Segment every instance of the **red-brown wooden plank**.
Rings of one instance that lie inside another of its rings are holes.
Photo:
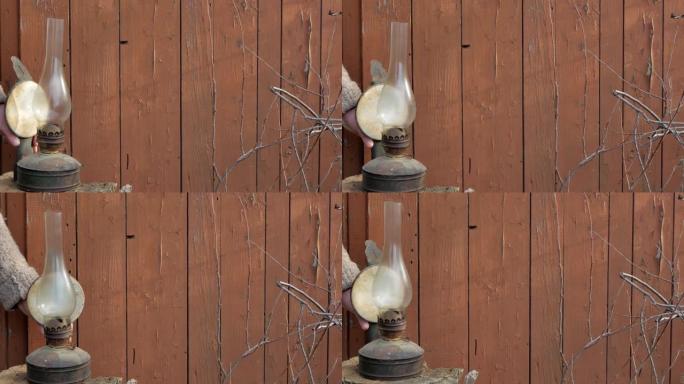
[[[419,324],[420,320],[419,311],[420,304],[419,285],[419,257],[418,240],[419,226],[418,194],[368,194],[368,239],[374,240],[380,249],[383,249],[384,241],[384,201],[396,201],[402,203],[402,247],[403,259],[411,279],[413,294],[411,303],[406,311],[407,322],[407,335],[413,342],[419,342]]]
[[[463,150],[464,186],[479,191],[501,191],[514,192],[523,190],[523,128],[522,35],[523,2],[519,0],[498,3],[494,2],[485,3],[471,0],[463,2]],[[441,67],[453,68],[453,59]],[[452,108],[458,108],[460,100],[454,101]],[[441,99],[441,92],[434,92],[434,97]],[[457,22],[451,18],[450,24],[457,26]],[[443,130],[448,124],[440,123]],[[441,30],[437,24],[435,30]],[[442,54],[438,49],[436,55]]]
[[[562,363],[563,291],[563,270],[564,258],[563,249],[565,198],[566,194],[532,194],[531,199],[531,244],[530,331],[530,383],[538,383],[561,382],[563,367]]]
[[[609,237],[600,241],[609,244],[608,299],[608,304],[607,330],[617,332],[612,336],[607,338],[607,373],[606,378],[608,383],[630,382],[630,346],[629,331],[631,307],[631,289],[620,277],[620,273],[632,273],[632,248],[633,194],[627,193],[612,193],[610,197],[610,228]]]
[[[19,32],[20,44],[20,58],[36,81],[40,80],[45,57],[45,41],[47,25],[47,18],[56,18],[64,20],[63,62],[65,66],[64,71],[68,84],[71,85],[70,55],[70,5],[68,0],[47,0],[43,1],[19,0],[20,28]],[[71,140],[73,136],[71,130],[71,121],[67,120],[64,126],[65,132],[65,148],[67,153],[71,153]],[[10,58],[2,56],[5,61]]]
[[[419,242],[420,266],[419,284],[414,287],[414,297],[420,300],[420,313],[418,319],[421,345],[425,350],[425,359],[433,367],[467,367],[468,363],[468,205],[468,195],[460,194],[426,193],[419,196],[419,214],[418,221],[420,238]]]
[[[7,311],[0,307],[0,370],[8,369],[8,358],[9,350],[7,341],[9,336],[8,318],[12,313]],[[6,202],[6,194],[0,194],[0,208],[2,212],[2,220],[6,220],[7,215]],[[1,29],[1,18],[0,20],[0,31]],[[1,47],[1,41],[0,44]]]
[[[264,354],[258,352],[242,357],[245,353],[258,346],[262,339],[264,327],[264,266],[265,210],[263,194],[221,194],[220,229],[220,255],[221,259],[220,274],[217,278],[221,279],[220,293],[221,315],[221,357],[224,367],[230,373],[229,380],[238,383],[264,383]]]
[[[288,282],[289,250],[290,229],[289,231],[290,196],[286,193],[266,193],[266,224],[265,228],[266,240],[265,284],[264,291],[265,297],[264,316],[264,334],[275,342],[265,345],[265,374],[264,379],[266,383],[286,382],[289,375],[288,368],[288,346],[286,337],[288,330],[288,299],[284,292],[276,285],[280,281]]]
[[[470,332],[470,367],[481,372],[480,380],[493,383],[505,382],[511,379],[516,382],[529,382],[529,288],[530,278],[529,249],[530,197],[525,194],[473,194],[470,199],[469,228],[469,249],[470,294],[469,298]],[[502,346],[501,340],[507,340]]]
[[[663,21],[663,0],[637,0],[624,2],[624,75],[626,82],[625,87],[626,91],[643,101],[659,115],[662,110],[662,89]],[[625,189],[630,188],[639,191],[660,191],[661,182],[662,148],[655,145],[649,146],[647,140],[641,140],[638,147],[633,144],[627,144],[624,149],[625,169],[624,177]],[[624,116],[624,134],[623,139],[633,143],[633,135],[651,131],[654,127],[645,124],[642,119],[637,120],[634,111],[626,106]],[[640,157],[644,164],[652,158],[644,173]]]
[[[213,28],[212,9],[208,0],[194,1],[183,1],[181,5],[182,20],[181,33],[181,81],[182,93],[181,97],[182,123],[182,180],[181,184],[184,191],[204,192],[213,190],[214,172],[212,166],[215,147],[214,143],[215,115],[213,105],[216,89],[212,57],[214,50],[212,42]]]
[[[120,134],[119,53],[119,0],[77,0],[71,2],[71,44],[73,77],[71,86],[72,94],[72,142],[73,154],[83,165],[81,172],[81,180],[85,182],[99,181],[120,182]]]
[[[171,192],[180,190],[181,154],[181,143],[180,92],[181,88],[180,55],[180,2],[169,0],[150,2],[141,2],[133,0],[121,0],[120,27],[121,40],[127,41],[120,49],[121,69],[121,149],[122,169],[121,184],[131,184],[135,191]],[[196,153],[205,150],[195,148]]]
[[[557,88],[558,76],[555,70],[559,59],[553,54],[557,50],[555,43],[558,33],[555,23],[556,18],[550,0],[529,0],[524,2],[524,43],[523,47],[524,63],[523,79],[524,83],[524,159],[525,191],[550,192],[556,190],[556,173],[557,147],[556,134],[559,127],[557,102],[559,97]]]
[[[568,382],[597,383],[606,381],[606,338],[600,337],[606,328],[606,313],[608,282],[605,277],[608,272],[608,244],[603,240],[608,238],[608,216],[609,212],[608,195],[571,193],[566,196],[566,207],[564,223],[563,263],[563,352],[564,360],[567,365],[564,378]],[[590,347],[585,347],[596,338],[600,339]]]
[[[622,105],[617,98],[613,96],[613,91],[623,89],[623,68],[624,0],[602,0],[600,14],[600,104],[600,142],[610,151],[600,154],[600,192],[618,192],[623,190],[623,151],[620,145],[623,139],[623,110]]]
[[[292,0],[282,3],[282,75],[288,81],[283,81],[283,87],[300,98],[315,111],[321,110],[319,97],[321,85],[320,77],[321,37],[321,1],[309,0]],[[281,130],[281,139],[286,139],[280,147],[282,163],[281,190],[304,191],[314,191],[318,185],[320,144],[316,139],[316,134],[309,135],[305,132],[301,132],[312,125],[310,121],[305,120],[291,107],[283,104],[281,119],[284,126]],[[293,129],[295,134],[294,143],[292,139]]]
[[[681,17],[684,13],[684,3],[680,0],[664,0],[664,8],[663,74],[664,78],[664,90],[663,95],[666,101],[663,108],[665,121],[671,121],[673,117],[677,121],[684,121],[684,80],[684,70],[680,64],[684,59],[684,47],[680,38],[684,28]],[[684,163],[682,159],[684,155],[684,149],[675,137],[668,136],[663,143],[663,154],[662,177],[663,191],[684,191]]]
[[[290,283],[307,293],[324,307],[328,306],[330,282],[327,267],[329,263],[329,194],[295,193],[291,195],[290,210]],[[311,315],[307,307],[291,296],[289,302],[289,336],[288,344],[290,360],[290,381],[323,382],[327,376],[327,359],[328,343],[325,329],[313,329],[311,324],[321,320],[318,316]],[[307,365],[305,354],[309,356]]]
[[[674,247],[673,251],[674,263],[674,277],[673,298],[677,300],[675,304],[681,305],[684,301],[684,279],[683,275],[684,271],[684,195],[680,193],[675,195],[674,214]],[[672,369],[670,379],[671,383],[677,383],[678,379],[684,378],[684,324],[680,321],[674,321],[672,330],[671,359]]]
[[[16,311],[8,314],[6,321],[7,329],[7,365],[12,366],[23,364],[26,356],[28,352],[27,347],[28,340],[27,325],[28,327],[27,318],[20,312]],[[26,223],[26,194],[7,194],[5,198],[6,202],[5,213],[8,227],[10,230],[14,239],[22,253],[26,256],[26,232],[27,228]]]
[[[86,305],[79,321],[79,346],[90,353],[92,360],[91,367],[93,376],[126,376],[126,280],[125,223],[125,197],[121,194],[78,194],[77,199],[77,243],[79,279],[86,295]]]
[[[592,161],[580,167],[580,163],[597,150],[599,142],[599,63],[594,56],[599,51],[600,37],[600,0],[588,0],[580,4],[564,1],[555,1],[553,35],[555,39],[552,54],[556,64],[556,68],[551,68],[556,76],[555,83],[546,85],[557,90],[557,115],[558,121],[557,130],[546,131],[556,138],[556,168],[561,180],[556,189],[566,191],[598,191],[599,187],[598,161]],[[554,110],[550,109],[545,112],[552,115]]]
[[[256,156],[250,156],[236,164],[242,155],[256,147],[257,127],[257,59],[253,53],[257,48],[257,40],[258,10],[255,4],[244,2],[239,6],[231,1],[213,2],[213,12],[211,24],[213,35],[213,69],[216,92],[214,108],[216,109],[215,154],[215,164],[220,177],[226,180],[215,179],[215,189],[230,191],[255,191],[257,186],[256,173]],[[213,108],[210,104],[204,108]]]
[[[258,54],[260,58],[258,62],[258,84],[257,88],[258,106],[257,129],[258,133],[257,142],[266,147],[257,152],[257,187],[259,191],[278,191],[280,187],[280,145],[276,145],[281,138],[281,114],[280,110],[281,104],[271,91],[271,87],[276,86],[281,87],[281,51],[282,1],[270,2],[267,7],[259,7]]]
[[[28,262],[41,274],[44,266],[45,246],[44,212],[51,210],[62,212],[62,222],[63,250],[65,262],[72,277],[78,278],[77,252],[76,245],[76,195],[72,193],[60,194],[26,194],[26,254]],[[30,321],[28,335],[28,350],[31,351],[45,344],[45,340],[42,331],[37,323]],[[78,323],[74,328],[73,340],[78,341]]]
[[[364,66],[361,61],[362,51],[362,17],[361,12],[362,4],[362,0],[344,0],[342,3],[342,18],[343,22],[342,35],[342,52],[343,64],[353,80],[363,87],[363,81],[362,69]],[[345,130],[343,132],[342,165],[344,177],[360,174],[363,161],[363,145],[359,137]]]
[[[344,195],[341,193],[330,193],[330,210],[329,231],[330,239],[329,243],[330,253],[329,262],[327,267],[330,272],[329,293],[329,308],[338,315],[342,315],[341,300],[341,268],[343,225],[343,203]],[[328,338],[328,375],[327,382],[332,384],[341,382],[342,365],[343,357],[343,333],[341,327],[334,327],[329,331]]]
[[[673,194],[636,194],[634,206],[634,236],[633,243],[634,275],[662,293],[667,299],[672,292],[670,264],[672,260],[673,228]],[[641,318],[646,319],[663,311],[659,308],[655,308],[642,293],[632,289],[632,326],[631,330],[632,352],[632,378],[638,382],[655,383],[669,383],[669,374],[671,330],[668,326],[656,328],[654,320],[646,320],[644,324],[645,332],[641,329]],[[656,347],[652,348],[654,335],[660,335]],[[648,348],[644,338],[648,339]]]
[[[351,259],[362,269],[367,265],[365,253],[365,242],[368,237],[367,222],[368,224],[368,211],[367,194],[363,193],[351,193],[346,195],[347,199],[347,208],[346,229],[347,233],[346,246]],[[358,350],[365,344],[365,336],[363,331],[358,327],[358,323],[355,316],[346,311],[345,322],[345,328],[347,332],[346,340],[347,344],[344,354],[345,359],[356,355]]]
[[[187,196],[182,194],[127,194],[127,349],[127,376],[146,383],[185,383],[187,378],[187,311],[187,260],[186,255],[187,219]]]
[[[362,80],[361,87],[364,89],[369,86],[372,81],[370,70],[370,64],[371,60],[379,60],[386,69],[389,65],[390,53],[390,34],[391,22],[395,21],[402,22],[411,22],[411,18],[412,0],[396,0],[392,1],[361,1],[361,8],[362,19],[361,30],[363,40],[362,47]],[[412,77],[412,61],[409,59],[408,72]],[[370,151],[366,150],[364,156],[366,161],[370,159]],[[412,55],[413,44],[409,44],[409,55]],[[415,83],[422,81],[420,75],[415,77]],[[423,6],[429,6],[424,3]]]
[[[342,46],[342,0],[322,0],[321,5],[321,52],[320,63],[322,81],[321,88],[321,115],[325,118],[340,118],[342,114],[342,108],[340,96],[341,88]],[[341,187],[342,165],[342,146],[340,140],[342,136],[339,132],[326,131],[321,137],[318,191],[328,192],[333,191],[339,191]]]
[[[220,254],[220,228],[219,216],[221,209],[221,201],[219,195],[199,193],[188,194],[188,304],[191,309],[188,313],[188,383],[198,383],[218,382],[221,378],[220,333],[220,324],[219,319],[223,310],[219,302],[221,282],[218,278],[221,263]]]
[[[266,198],[266,264],[264,294],[266,302],[264,308],[264,334],[273,339],[280,339],[267,345],[264,350],[264,379],[265,383],[287,382],[288,373],[287,338],[283,338],[288,333],[288,300],[284,293],[276,284],[280,281],[288,281],[288,275],[290,240],[290,195],[286,193],[267,193]]]
[[[5,91],[8,92],[17,80],[9,57],[19,55],[19,0],[7,0],[0,2],[0,58],[4,58],[0,62],[0,81]],[[0,150],[0,165],[3,172],[10,171],[14,169],[15,156],[16,150],[3,139]]]

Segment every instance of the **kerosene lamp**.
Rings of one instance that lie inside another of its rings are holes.
[[[396,380],[409,378],[420,374],[424,366],[423,358],[424,350],[405,336],[406,322],[406,309],[412,300],[412,289],[409,275],[403,260],[401,238],[402,204],[397,202],[384,202],[384,241],[383,258],[379,265],[372,269],[372,284],[368,284],[368,280],[359,276],[352,289],[352,301],[359,314],[370,321],[376,320],[380,336],[362,347],[358,352],[359,358],[358,369],[360,374],[368,379],[381,380]]]
[[[416,106],[408,74],[408,59],[409,27],[408,23],[392,22],[391,27],[391,46],[389,72],[384,82],[373,86],[366,91],[359,101],[356,110],[359,127],[368,136],[376,141],[380,140],[384,153],[373,152],[374,158],[362,167],[362,185],[364,190],[374,192],[411,192],[423,190],[426,167],[407,153],[410,143],[410,127],[416,117]]]
[[[82,383],[90,377],[90,356],[86,351],[74,346],[72,340],[73,324],[80,315],[84,306],[84,294],[81,286],[66,270],[62,248],[62,213],[49,211],[45,213],[45,229],[46,249],[44,269],[40,277],[29,290],[27,304],[32,317],[43,326],[46,345],[34,351],[26,357],[27,371],[28,383],[53,384]]]
[[[63,57],[64,20],[49,18],[47,22],[46,49],[45,61],[40,79],[35,87],[30,79],[30,75],[26,74],[27,79],[19,83],[23,87],[15,87],[8,98],[8,126],[26,143],[27,131],[37,132],[39,152],[26,154],[26,150],[18,157],[15,169],[15,181],[18,187],[24,191],[45,192],[60,192],[74,190],[79,186],[81,164],[74,158],[64,153],[64,124],[71,114],[71,100],[68,86],[64,73],[62,55]],[[24,91],[24,94],[13,97],[12,93]],[[15,101],[14,105],[10,105],[10,101]]]

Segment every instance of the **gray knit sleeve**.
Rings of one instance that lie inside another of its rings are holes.
[[[342,90],[341,95],[343,112],[345,113],[354,108],[355,108],[358,102],[362,95],[362,92],[358,84],[351,79],[346,69],[342,66]]]
[[[29,266],[23,255],[22,255],[7,226],[4,219],[0,218],[0,302],[6,310],[12,309],[21,301],[25,299],[31,286],[37,280],[38,275],[34,268]]]
[[[344,291],[351,288],[356,278],[360,272],[358,265],[352,261],[346,249],[343,246],[342,253],[342,290]]]

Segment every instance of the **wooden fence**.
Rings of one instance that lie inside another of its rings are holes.
[[[342,226],[342,194],[117,194],[7,195],[2,198],[11,229],[32,264],[41,270],[44,244],[42,214],[48,207],[62,210],[65,220],[65,250],[71,272],[81,283],[86,293],[86,307],[77,324],[75,340],[92,355],[93,372],[97,375],[117,375],[139,379],[139,383],[204,383],[227,382],[246,383],[311,381],[336,383],[340,381],[341,328],[336,327],[318,329],[312,333],[310,324],[323,325],[320,318],[312,316],[300,303],[276,285],[280,281],[288,282],[301,289],[333,313],[339,311],[339,267]],[[16,313],[0,313],[0,368],[21,363],[27,353],[44,342],[39,328],[32,323],[27,331],[26,319]],[[315,351],[310,357],[311,373],[306,369],[302,349]]]
[[[373,239],[382,247],[383,225],[383,203],[387,198],[404,203],[403,242],[404,255],[413,283],[414,297],[408,312],[408,335],[425,349],[427,363],[433,367],[462,367],[481,371],[479,383],[561,383],[626,383],[638,375],[638,382],[656,382],[649,363],[641,365],[647,357],[638,320],[643,310],[646,316],[654,315],[654,309],[636,289],[630,289],[618,275],[622,272],[631,273],[651,284],[672,302],[680,304],[684,293],[681,274],[684,269],[684,197],[680,194],[520,194],[522,193],[373,195],[350,194],[345,197],[347,207],[345,240],[352,256],[363,266],[364,239]],[[647,337],[660,336],[654,359],[659,382],[678,384],[684,375],[684,324],[680,320],[656,330],[651,319],[645,327]],[[364,342],[362,333],[347,313],[344,332],[344,356],[354,355]],[[614,336],[600,337],[606,330],[615,331]]]
[[[633,144],[634,135],[652,130],[629,109],[623,109],[611,92],[622,89],[645,101],[653,110],[669,119],[684,120],[678,111],[684,86],[684,45],[681,41],[684,7],[683,0],[592,0],[580,2],[551,0],[475,1],[429,0],[344,0],[343,62],[354,78],[366,85],[370,82],[370,60],[377,59],[388,62],[389,25],[391,21],[410,21],[412,26],[412,78],[417,104],[417,118],[414,125],[413,148],[415,156],[429,167],[427,184],[457,186],[484,192],[551,192],[563,190],[597,192],[612,192],[632,190],[677,191],[682,190],[683,170],[681,160],[684,150],[671,136],[662,141],[642,138],[638,147]],[[344,176],[358,174],[365,154],[358,140],[346,136],[344,151]],[[570,175],[574,175],[569,183],[562,184]],[[648,167],[640,166],[638,155]]]
[[[36,78],[40,75],[44,54],[45,17],[56,17],[66,19],[69,39],[65,44],[65,62],[73,99],[73,113],[67,128],[67,149],[83,163],[82,179],[86,181],[112,181],[133,186],[136,191],[166,192],[257,191],[329,191],[338,189],[341,170],[341,143],[329,132],[306,134],[313,122],[304,120],[290,105],[281,104],[271,91],[272,86],[281,87],[299,97],[323,117],[335,116],[339,91],[341,56],[341,0],[232,1],[188,0],[138,1],[134,0],[3,0],[0,6],[0,77],[6,89],[15,80],[10,61],[10,55],[19,55]],[[13,170],[14,151],[5,145],[2,149],[2,170]]]

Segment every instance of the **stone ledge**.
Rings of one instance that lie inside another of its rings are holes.
[[[463,369],[429,369],[426,365],[422,373],[418,376],[407,380],[391,381],[392,384],[458,384],[463,373]],[[383,383],[383,381],[369,380],[362,377],[358,372],[358,357],[355,357],[342,363],[342,384],[376,384]]]
[[[0,384],[29,384],[26,380],[26,365],[16,366],[4,371],[0,372]],[[124,383],[123,379],[119,378],[111,377],[100,377],[98,378],[92,378],[86,381],[84,384],[122,384]]]
[[[342,182],[342,192],[345,193],[364,192],[362,186],[362,175],[355,175],[345,178]],[[453,193],[460,192],[460,188],[452,186],[431,186],[433,187],[428,187],[422,192],[435,193],[446,193],[450,192]]]
[[[74,192],[91,192],[95,193],[97,192],[102,193],[119,192],[118,188],[116,183],[110,183],[105,182],[101,183],[85,183],[80,185]],[[0,175],[0,193],[23,193],[16,185],[13,180],[13,172],[7,172],[7,173]]]

